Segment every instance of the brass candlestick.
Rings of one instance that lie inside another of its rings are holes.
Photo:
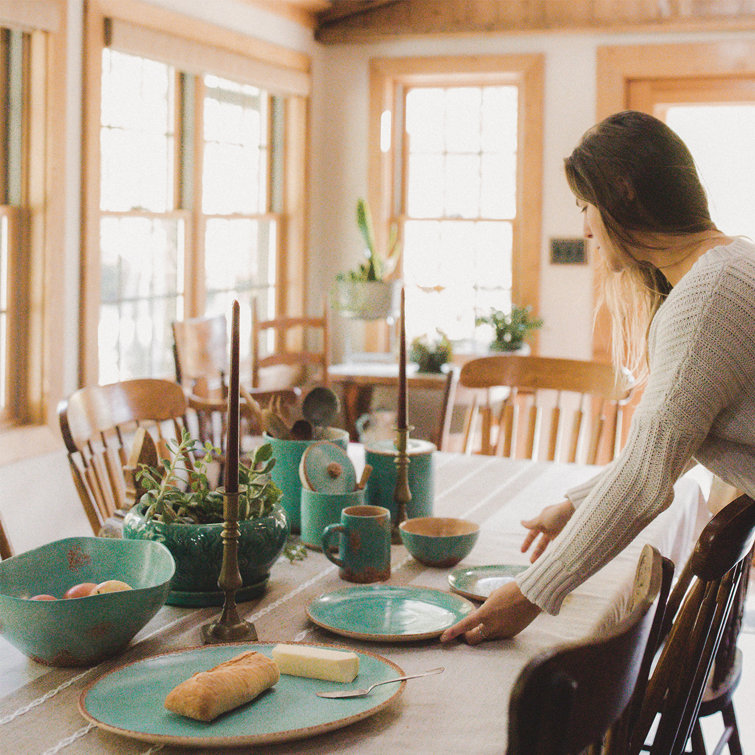
[[[257,634],[254,625],[239,618],[234,595],[243,584],[238,565],[238,542],[240,535],[238,520],[239,477],[238,473],[239,461],[239,302],[234,300],[232,314],[232,329],[228,400],[228,426],[227,430],[224,505],[224,524],[222,534],[223,554],[218,586],[225,594],[223,609],[220,619],[202,627],[202,636],[204,644],[257,640]]]
[[[401,522],[407,519],[407,507],[412,499],[411,492],[408,481],[408,472],[410,460],[407,451],[408,439],[411,427],[396,427],[397,437],[395,444],[397,454],[394,462],[397,468],[397,475],[394,493],[394,499],[396,512],[392,527],[392,535],[391,539],[393,544],[398,544],[402,542],[399,529]]]
[[[223,609],[220,619],[202,626],[202,637],[205,644],[216,643],[237,642],[257,639],[256,629],[253,624],[240,618],[235,601],[235,592],[243,586],[238,564],[238,541],[240,534],[238,523],[238,501],[239,493],[226,493],[224,495],[224,525],[222,533],[223,547],[223,556],[218,585],[225,594]]]

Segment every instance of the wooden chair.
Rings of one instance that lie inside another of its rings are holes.
[[[129,463],[130,441],[136,429],[140,427],[149,428],[161,458],[167,457],[167,439],[179,437],[185,425],[187,398],[181,386],[173,381],[157,379],[135,379],[107,385],[81,388],[59,403],[58,410],[60,425],[75,485],[93,531],[97,534],[107,519],[119,510],[130,507],[124,468]]]
[[[10,541],[6,533],[1,515],[0,515],[0,560],[4,560],[13,556],[14,555],[12,545],[11,547]]]
[[[538,654],[521,672],[512,690],[509,707],[509,726],[507,755],[575,755],[588,748],[590,753],[599,753],[606,733],[619,718],[630,699],[641,669],[648,640],[651,635],[657,611],[653,604],[662,605],[662,592],[664,584],[664,560],[655,548],[645,546],[638,563],[632,602],[627,616],[613,628],[587,640],[556,647]]]
[[[195,387],[198,381],[204,381],[206,389],[216,389],[223,384],[229,363],[229,349],[226,317],[222,315],[204,317],[190,318],[172,323],[174,342],[174,357],[177,382],[192,392],[196,392]]]
[[[727,727],[716,753],[720,753],[727,739],[731,753],[742,753],[730,699],[736,684],[736,642],[755,536],[755,500],[743,495],[724,507],[705,527],[669,598],[661,636],[665,639],[642,700],[636,721],[631,723],[631,740],[625,751],[634,755],[644,750],[656,755],[681,755],[690,741],[693,753],[705,753],[698,718],[721,710]],[[645,744],[652,726],[658,722],[650,744]],[[703,707],[706,689],[713,692]]]
[[[257,388],[288,388],[316,382],[322,385],[329,385],[328,369],[330,361],[329,322],[327,304],[323,310],[323,315],[318,317],[295,316],[260,320],[256,298],[252,306],[252,387]],[[319,337],[319,349],[308,350],[309,338]]]
[[[619,452],[622,439],[624,408],[629,400],[633,383],[628,375],[617,377],[611,365],[588,361],[512,355],[496,355],[473,359],[462,365],[458,386],[476,391],[465,420],[464,431],[464,451],[470,454],[476,436],[478,421],[481,417],[479,453],[512,457],[595,464],[610,461]],[[496,388],[507,389],[499,410],[495,410],[487,397]]]

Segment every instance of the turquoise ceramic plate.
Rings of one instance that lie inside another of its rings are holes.
[[[494,589],[514,579],[514,577],[526,569],[527,565],[487,565],[472,567],[459,567],[448,574],[448,581],[452,590],[470,599],[482,601],[486,600]]]
[[[80,696],[79,709],[83,716],[104,730],[146,742],[193,747],[233,747],[257,745],[308,737],[342,727],[372,715],[389,704],[403,692],[406,682],[378,686],[368,697],[336,700],[316,697],[318,691],[355,689],[405,674],[399,666],[378,655],[362,651],[355,651],[359,657],[359,674],[352,683],[346,684],[283,675],[275,686],[248,704],[229,712],[209,723],[196,721],[167,711],[163,705],[167,692],[196,672],[209,669],[247,650],[256,650],[270,656],[274,644],[212,645],[159,655],[123,666],[98,678]]]
[[[358,639],[377,641],[411,641],[433,638],[474,610],[474,606],[463,598],[435,589],[419,587],[406,587],[379,585],[370,585],[342,589],[320,596],[307,607],[307,614],[314,623],[337,634]]]

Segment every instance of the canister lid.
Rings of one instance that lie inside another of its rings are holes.
[[[302,455],[299,467],[300,478],[303,486],[307,489],[322,493],[337,494],[348,493],[354,491],[356,486],[356,473],[352,462],[344,450],[339,446],[328,441],[321,441],[309,445]]]
[[[384,439],[365,445],[365,452],[389,456],[396,456],[398,452],[392,439]],[[407,454],[411,456],[427,454],[437,450],[434,444],[426,440],[409,438],[407,444]]]

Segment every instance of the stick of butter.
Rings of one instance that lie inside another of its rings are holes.
[[[354,653],[302,645],[291,645],[279,644],[272,649],[272,657],[279,667],[280,673],[289,675],[319,679],[338,682],[352,682],[357,675],[359,667],[359,657]]]

